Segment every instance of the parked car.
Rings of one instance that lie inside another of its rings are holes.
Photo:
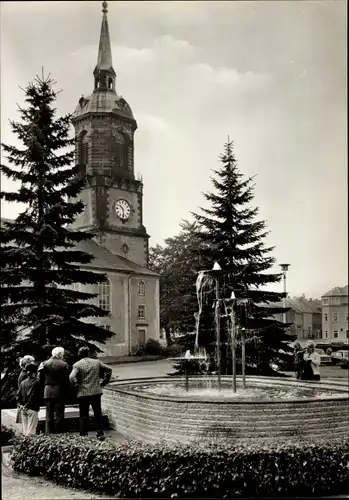
[[[327,364],[331,364],[332,362],[332,357],[329,355],[325,353],[323,349],[316,348],[315,351],[319,354],[321,359],[321,363],[322,365]]]
[[[349,358],[349,351],[343,350],[339,350],[331,354],[332,363],[333,365],[340,364],[341,364],[346,361],[348,362]]]

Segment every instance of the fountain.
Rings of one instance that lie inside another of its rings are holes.
[[[233,376],[222,376],[220,368],[219,293],[217,276],[220,271],[219,265],[215,265],[208,273],[213,275],[215,280],[216,302],[215,314],[217,374],[208,376],[190,375],[188,367],[195,361],[206,361],[206,356],[198,352],[198,318],[196,318],[197,328],[194,355],[187,351],[185,356],[169,359],[170,362],[183,362],[185,376],[126,380],[114,382],[105,388],[102,400],[103,410],[108,415],[110,423],[126,437],[151,442],[162,440],[171,443],[181,442],[185,443],[204,439],[209,439],[226,444],[253,441],[274,442],[283,439],[309,439],[313,442],[324,437],[349,437],[349,421],[348,386],[346,382],[334,381],[310,382],[259,376],[246,376],[244,369],[244,343],[245,335],[242,335],[242,376],[236,376],[236,324],[233,307],[230,308]],[[202,285],[202,273],[198,278],[197,284]],[[226,303],[233,303],[236,299],[234,295]],[[199,314],[201,310],[198,292]]]

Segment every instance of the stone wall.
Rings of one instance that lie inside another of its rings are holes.
[[[187,396],[181,397],[169,396],[138,392],[132,388],[132,385],[143,383],[171,383],[174,379],[161,379],[125,381],[117,383],[106,388],[102,400],[103,409],[108,415],[112,426],[126,437],[148,441],[187,442],[211,438],[225,443],[248,439],[255,440],[275,440],[284,438],[299,439],[328,437],[349,436],[349,415],[348,394],[342,386],[334,386],[339,395],[328,399],[305,399],[263,402],[259,401],[240,402],[224,399],[198,400]],[[286,382],[273,379],[250,377],[248,383],[255,386],[276,384],[284,386]],[[331,387],[323,384],[316,384],[322,389]],[[286,381],[290,386],[297,381]]]

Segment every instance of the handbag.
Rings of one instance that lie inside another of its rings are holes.
[[[17,407],[16,424],[18,424],[22,423],[22,412],[19,406]]]

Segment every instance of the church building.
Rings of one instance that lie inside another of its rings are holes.
[[[93,93],[88,97],[81,97],[75,110],[72,121],[75,129],[76,147],[76,160],[86,181],[84,189],[79,196],[85,204],[85,210],[76,219],[73,228],[94,233],[94,240],[80,243],[78,248],[92,255],[95,259],[87,266],[91,271],[107,273],[108,282],[92,287],[83,286],[81,290],[97,293],[96,304],[110,312],[110,317],[92,319],[115,333],[103,347],[103,356],[111,357],[134,353],[150,338],[159,339],[159,276],[148,268],[149,236],[143,223],[143,184],[141,179],[134,176],[134,137],[137,125],[130,106],[116,91],[116,74],[113,68],[111,46],[107,15],[107,2],[103,2],[103,14],[97,61],[93,74]]]

